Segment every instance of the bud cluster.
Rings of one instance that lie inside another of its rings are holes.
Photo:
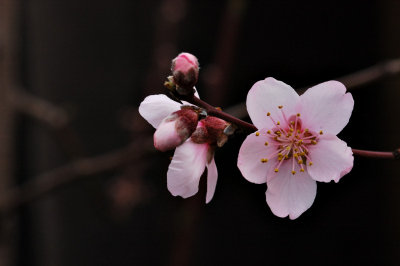
[[[161,151],[165,151],[173,149],[185,142],[189,137],[195,144],[206,144],[221,147],[227,142],[229,133],[226,130],[230,124],[222,119],[216,117],[204,115],[204,110],[194,106],[181,105],[181,110],[176,111],[164,118],[158,127],[154,135],[154,146]],[[194,92],[194,85],[197,83],[199,71],[199,64],[197,59],[194,55],[187,53],[182,53],[172,60],[171,70],[172,74],[164,84],[173,94],[172,96],[179,98],[179,95],[188,95]]]

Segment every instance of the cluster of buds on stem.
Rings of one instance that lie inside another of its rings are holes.
[[[222,147],[227,141],[230,134],[227,130],[231,127],[230,123],[216,117],[210,116],[202,109],[191,105],[182,105],[180,110],[176,111],[164,118],[158,127],[154,135],[154,146],[161,151],[165,151],[173,149],[185,142],[190,137],[193,142],[197,144],[207,144],[214,146]],[[195,92],[194,86],[198,82],[199,67],[198,60],[194,55],[187,53],[182,53],[172,60],[171,70],[172,74],[164,84],[171,93],[172,98],[180,102],[180,96],[187,96]]]

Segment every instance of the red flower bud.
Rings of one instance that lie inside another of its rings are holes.
[[[229,125],[229,123],[219,118],[211,116],[208,116],[200,121],[197,128],[191,137],[194,142],[199,144],[206,143],[215,145],[221,147],[225,144],[229,137],[224,133],[225,128]]]
[[[173,75],[174,81],[177,86],[177,92],[182,95],[187,95],[193,92],[193,86],[198,82],[199,64],[197,58],[193,55],[189,53],[180,53],[174,60],[173,58],[171,69]]]

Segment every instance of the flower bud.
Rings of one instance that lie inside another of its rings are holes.
[[[194,85],[197,83],[198,79],[199,68],[199,64],[197,58],[193,55],[189,53],[180,53],[174,60],[173,58],[171,69],[175,83],[177,86],[177,92],[182,95],[188,95],[192,93]]]
[[[184,108],[180,110],[173,113],[164,119],[157,128],[153,139],[155,148],[161,151],[165,151],[173,149],[182,144],[195,131],[198,120],[198,114],[193,110],[189,108]]]
[[[223,120],[216,117],[211,116],[207,116],[206,118],[201,120],[198,124],[197,129],[193,133],[191,137],[194,142],[199,144],[206,143],[215,145],[215,143],[218,147],[222,147],[225,144],[229,137],[223,132],[230,124]]]

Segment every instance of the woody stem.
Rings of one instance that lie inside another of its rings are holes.
[[[220,118],[224,120],[232,123],[240,127],[245,130],[252,132],[256,131],[258,129],[252,124],[244,121],[233,116],[218,109],[203,101],[197,97],[193,95],[188,95],[190,96],[186,96],[180,97],[184,100],[190,103],[200,107],[206,110],[207,114],[210,115]]]
[[[258,130],[253,124],[246,122],[220,110],[212,106],[206,102],[200,99],[194,95],[190,95],[188,96],[181,96],[182,100],[184,100],[190,103],[200,107],[206,110],[207,114],[223,119],[236,125],[245,130],[250,132],[254,132]],[[392,152],[375,151],[371,151],[358,149],[352,149],[354,155],[371,158],[392,159],[400,159],[400,148]]]

